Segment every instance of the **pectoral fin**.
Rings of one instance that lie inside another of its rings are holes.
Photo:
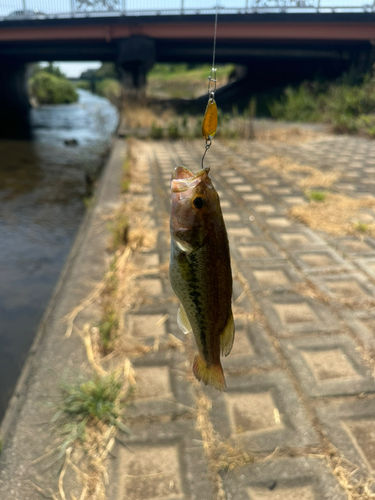
[[[192,328],[188,319],[185,311],[182,305],[180,305],[177,316],[177,321],[178,325],[185,335],[186,334],[192,332]]]
[[[235,328],[232,312],[231,311],[229,318],[225,327],[223,331],[220,336],[220,340],[221,354],[227,356],[230,352],[232,348],[234,340]]]

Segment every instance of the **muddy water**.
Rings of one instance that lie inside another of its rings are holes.
[[[3,415],[42,316],[72,244],[75,234],[85,212],[84,200],[88,193],[88,179],[92,179],[98,174],[118,120],[117,111],[108,101],[81,90],[79,102],[75,105],[48,106],[32,110],[34,138],[30,142],[12,141],[0,141],[0,421]],[[73,139],[79,143],[75,146],[66,146],[63,141]]]

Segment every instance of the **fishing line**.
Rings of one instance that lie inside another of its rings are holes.
[[[215,22],[214,29],[213,52],[212,67],[208,79],[208,101],[202,125],[202,134],[206,141],[205,148],[202,158],[201,164],[202,170],[204,167],[204,159],[206,154],[212,143],[212,140],[216,132],[218,119],[217,112],[217,106],[215,100],[215,96],[217,80],[216,76],[217,70],[215,67],[216,47],[217,31],[218,9],[218,0],[216,0]]]

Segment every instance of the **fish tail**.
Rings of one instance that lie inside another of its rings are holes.
[[[193,364],[193,372],[198,381],[203,381],[207,385],[211,385],[217,389],[221,391],[226,391],[226,384],[222,367],[220,363],[217,365],[208,365],[201,355],[197,353],[195,356]]]

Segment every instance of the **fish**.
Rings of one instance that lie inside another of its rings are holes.
[[[231,351],[234,340],[235,328],[232,310],[232,277],[229,244],[219,198],[209,175],[210,168],[205,168],[195,174],[183,166],[179,166],[174,169],[171,182],[171,198],[172,202],[170,223],[171,241],[171,249],[169,271],[171,285],[180,302],[177,318],[178,325],[184,333],[193,332],[198,349],[193,362],[193,373],[197,379],[222,391],[227,389],[223,370],[220,360],[220,354],[227,356]]]

